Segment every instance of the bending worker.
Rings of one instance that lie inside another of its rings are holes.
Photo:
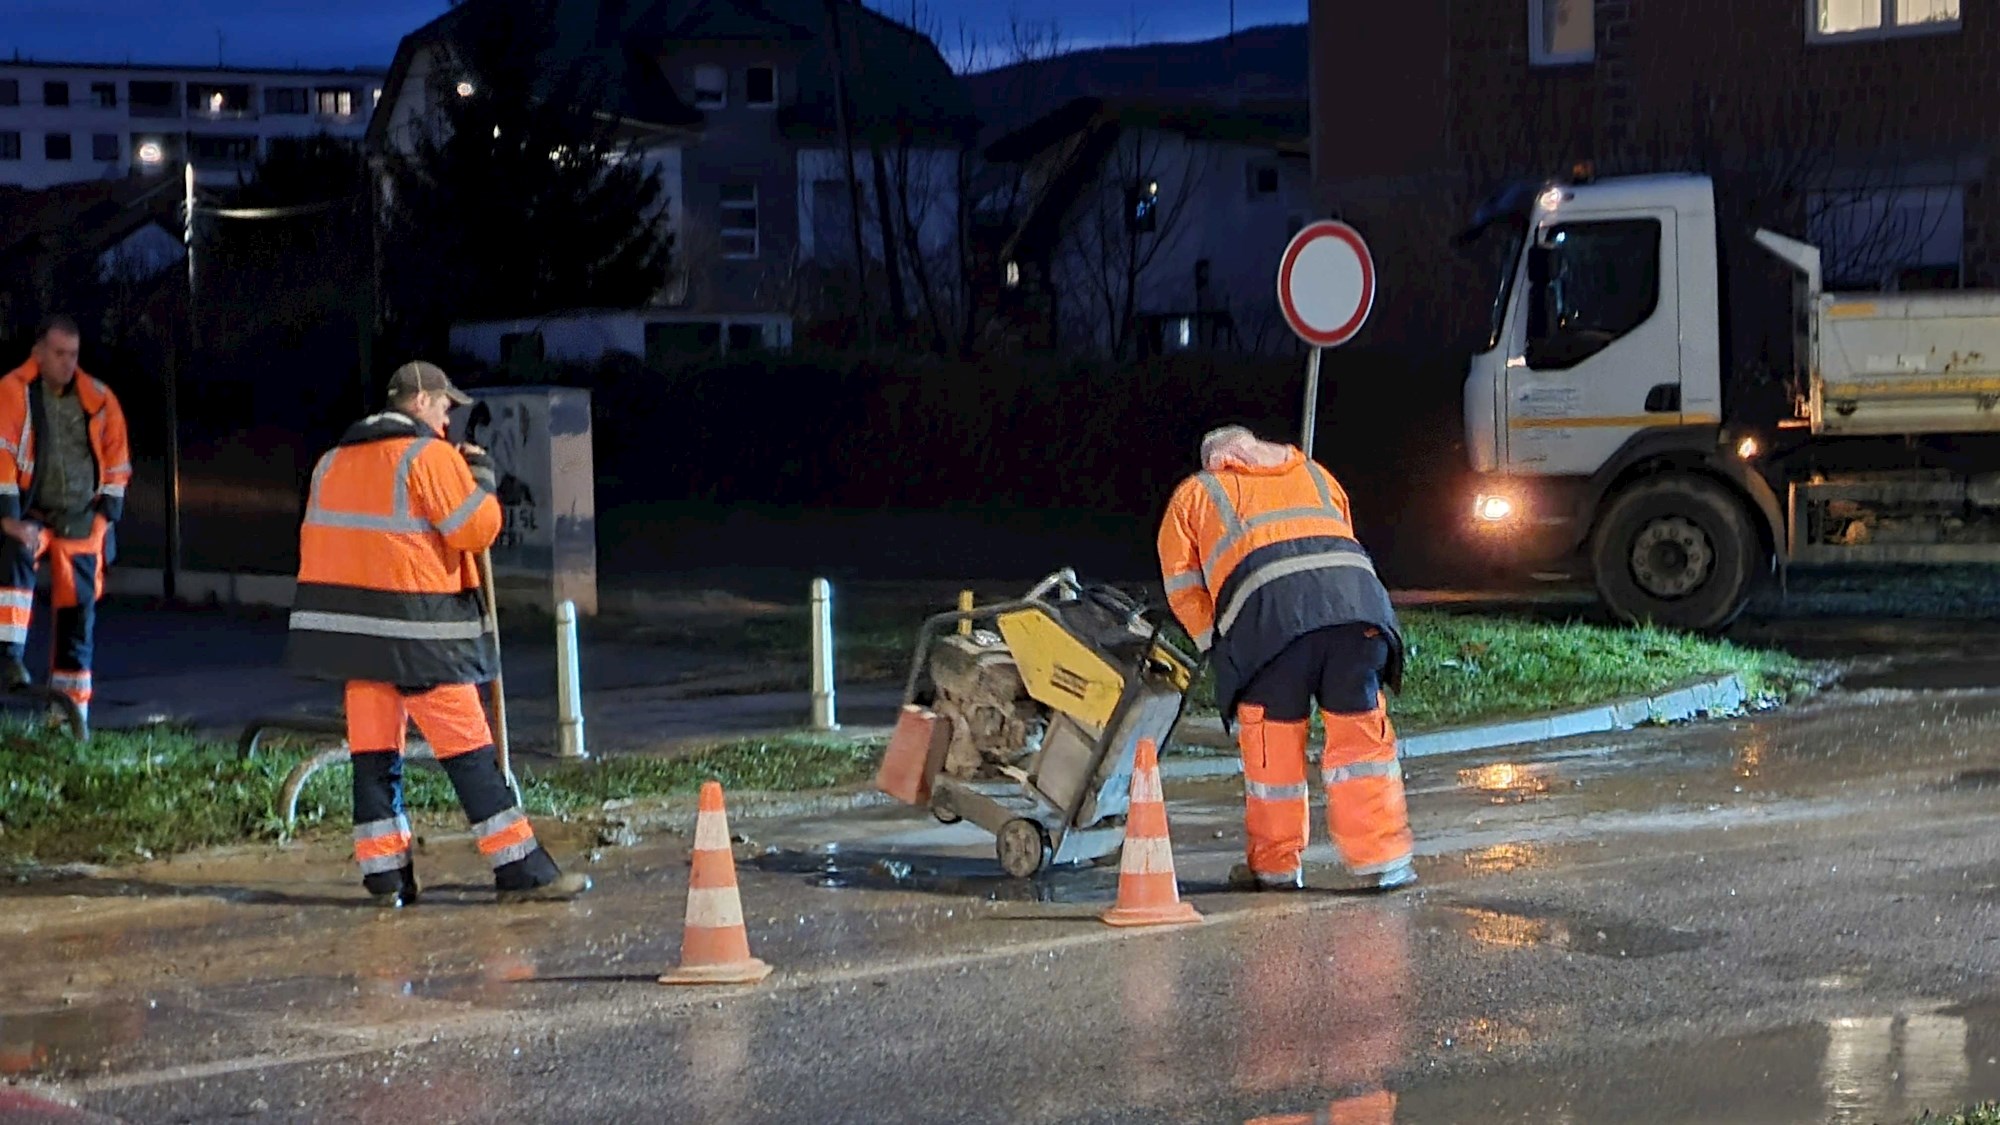
[[[1199,451],[1203,470],[1182,483],[1173,494],[1157,540],[1163,578],[1173,613],[1210,658],[1224,724],[1234,725],[1244,767],[1248,863],[1231,871],[1230,886],[1240,889],[1296,889],[1304,886],[1302,857],[1309,837],[1308,737],[1312,705],[1316,699],[1327,731],[1322,766],[1331,835],[1346,866],[1384,891],[1416,882],[1402,779],[1382,689],[1399,689],[1403,659],[1402,638],[1388,595],[1353,530],[1348,496],[1330,473],[1291,446],[1262,441],[1242,426],[1226,426],[1204,436]]]
[[[414,718],[448,776],[494,874],[500,902],[573,898],[590,887],[586,876],[563,874],[536,838],[498,757],[477,686],[495,678],[498,650],[483,618],[476,555],[497,539],[502,523],[490,460],[475,446],[453,447],[442,440],[452,406],[472,402],[434,364],[410,362],[392,374],[388,410],[357,422],[316,466],[300,541],[301,564],[290,626],[287,666],[307,676],[344,682],[346,722],[353,769],[355,848],[365,887],[383,907],[414,903],[418,893],[402,791],[402,752],[409,718]]]
[[[118,399],[105,384],[79,369],[80,331],[69,317],[54,316],[42,325],[28,361],[0,379],[0,570],[0,642],[6,647],[0,666],[0,684],[12,690],[31,682],[22,658],[30,628],[37,568],[44,554],[50,557],[54,624],[49,686],[69,697],[87,721],[91,696],[95,612],[106,570],[115,551],[114,526],[121,516],[132,473],[125,418]]]

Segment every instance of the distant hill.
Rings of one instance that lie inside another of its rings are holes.
[[[1178,99],[1267,101],[1307,97],[1308,65],[1308,28],[1303,24],[1261,26],[1240,31],[1234,36],[1194,42],[1167,42],[1081,50],[1042,60],[1014,64],[965,76],[975,109],[991,130],[1013,127],[1075,97],[1090,96]]]

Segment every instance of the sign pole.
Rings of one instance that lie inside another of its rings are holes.
[[[1314,345],[1309,351],[1303,413],[1302,440],[1301,448],[1306,458],[1311,459],[1313,455],[1322,349]]]

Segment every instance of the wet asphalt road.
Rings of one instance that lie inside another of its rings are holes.
[[[1223,893],[1218,886],[1237,846],[1238,790],[1220,782],[1174,788],[1172,814],[1184,891],[1209,920],[1190,930],[1129,934],[1094,922],[1114,891],[1112,870],[1061,872],[1031,884],[999,878],[978,832],[889,809],[778,823],[740,820],[739,870],[754,949],[779,971],[759,987],[684,994],[652,983],[677,957],[687,845],[670,836],[580,859],[601,884],[583,903],[499,911],[485,903],[463,836],[432,834],[422,864],[436,888],[424,906],[386,917],[358,907],[337,842],[152,865],[116,879],[27,884],[0,896],[0,1071],[124,1121],[1250,1121],[1260,1117],[1411,1122],[1874,1122],[2000,1094],[2000,664],[1974,625],[1840,629],[1826,622],[1787,643],[1847,656],[1876,645],[1881,658],[1843,690],[1795,713],[1407,765],[1424,885],[1391,899],[1342,895],[1322,844],[1312,892],[1284,898]],[[551,825],[564,856],[592,845]]]

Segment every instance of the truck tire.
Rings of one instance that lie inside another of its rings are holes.
[[[1598,592],[1606,607],[1623,620],[1697,632],[1715,632],[1727,627],[1745,608],[1760,573],[1768,567],[1764,549],[1743,503],[1720,484],[1698,476],[1678,474],[1644,480],[1615,497],[1600,520],[1591,544],[1591,562]]]

